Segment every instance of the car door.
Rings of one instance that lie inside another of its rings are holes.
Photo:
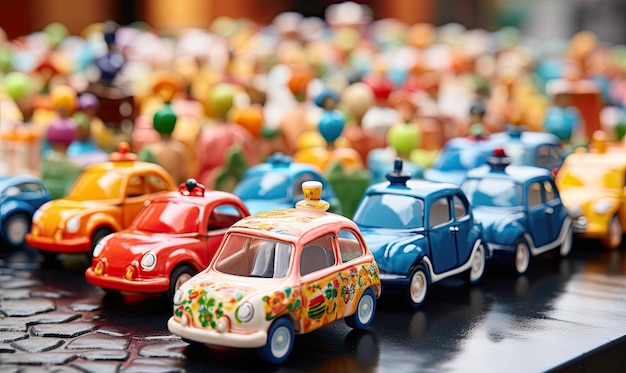
[[[544,202],[546,205],[546,209],[549,232],[548,242],[554,242],[559,237],[564,220],[568,214],[563,205],[554,182],[552,179],[547,179],[543,181],[543,190]]]
[[[526,184],[525,198],[528,214],[528,230],[533,240],[535,247],[540,247],[550,242],[551,233],[550,232],[551,221],[554,209],[546,205],[544,201],[543,182],[541,181],[533,181],[533,182]]]
[[[301,331],[308,332],[329,324],[338,318],[340,295],[339,283],[336,268],[337,259],[335,254],[334,241],[334,233],[328,233],[302,245],[299,255],[297,268],[301,279],[302,298],[303,309],[300,321]]]
[[[128,177],[123,191],[122,211],[123,211],[122,217],[123,221],[121,223],[123,228],[130,226],[130,225],[139,212],[144,206],[144,204],[147,199],[146,195],[147,189],[144,175],[133,174]]]
[[[451,200],[449,196],[444,196],[427,201],[426,212],[431,259],[434,273],[441,273],[447,271],[456,267],[458,263],[457,247],[456,242],[456,235],[459,230],[454,220],[451,215],[450,206]]]
[[[466,197],[458,193],[453,196],[454,226],[454,235],[458,258],[457,267],[465,263],[469,260],[473,247],[474,242],[471,239],[471,235],[470,235],[473,225],[473,220],[471,215],[469,212],[469,204]]]

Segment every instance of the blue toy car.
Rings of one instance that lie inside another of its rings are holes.
[[[0,176],[0,239],[11,247],[18,247],[23,245],[25,240],[25,236],[30,230],[31,226],[32,216],[39,207],[51,199],[50,195],[48,191],[37,177],[25,174],[23,175]]]
[[[487,159],[499,144],[493,140],[487,139],[476,139],[469,137],[457,137],[447,141],[442,149],[433,166],[424,170],[423,175],[424,179],[436,182],[448,182],[456,185],[460,185],[464,179],[467,172],[472,169],[485,164]]]
[[[467,172],[472,169],[487,164],[487,160],[496,148],[503,148],[511,160],[512,164],[541,167],[555,172],[562,164],[564,155],[559,138],[553,134],[541,132],[525,131],[519,127],[512,126],[506,131],[493,134],[486,139],[478,139],[461,137],[448,140],[444,146],[433,167],[424,170],[424,178],[431,181],[448,182],[458,185],[462,183]]]
[[[515,272],[521,275],[527,271],[532,257],[559,247],[561,256],[569,255],[573,242],[572,229],[572,221],[562,201],[550,171],[546,169],[532,166],[518,166],[510,164],[511,160],[500,147],[488,161],[488,165],[469,171],[461,187],[471,203],[475,218],[482,223],[484,239],[494,258],[501,261],[513,259]]]
[[[245,203],[251,214],[276,209],[293,207],[296,203],[304,198],[301,185],[305,181],[320,181],[323,187],[321,198],[330,203],[329,211],[342,214],[340,202],[330,184],[316,167],[307,163],[293,162],[292,158],[281,153],[274,153],[267,162],[252,167],[247,170],[240,181],[233,190],[233,194],[239,196]]]
[[[468,200],[460,188],[452,184],[412,179],[409,173],[402,171],[402,161],[398,159],[395,163],[394,171],[387,175],[388,182],[379,183],[371,186],[366,190],[353,218],[359,227],[379,266],[384,291],[408,291],[408,303],[415,308],[424,302],[429,285],[451,276],[465,274],[471,283],[478,283],[484,274],[487,249],[482,240],[482,227],[474,219]]]

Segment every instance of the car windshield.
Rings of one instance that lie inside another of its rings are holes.
[[[272,278],[285,278],[289,272],[293,250],[293,245],[287,242],[272,240],[264,238],[248,236],[237,234],[228,234],[224,242],[223,247],[216,260],[214,268],[218,271],[233,275],[247,277]]]
[[[132,227],[138,230],[150,232],[170,234],[178,234],[198,232],[198,227],[200,215],[200,208],[197,206],[182,202],[170,201],[161,201],[157,202],[153,202],[143,208],[133,222]]]
[[[471,149],[453,149],[441,153],[441,157],[436,164],[436,168],[442,170],[467,170],[486,164],[487,156],[482,152]]]
[[[241,180],[235,192],[241,199],[282,199],[288,197],[288,176],[274,172],[261,175],[256,175],[247,177]]]
[[[482,179],[467,179],[460,187],[466,195],[469,201],[472,206],[510,207],[518,207],[522,205],[522,187],[512,180],[497,178],[486,178]]]
[[[365,197],[359,206],[355,214],[353,219],[360,227],[367,228],[411,229],[419,228],[423,227],[424,221],[423,217],[424,213],[423,201],[415,197],[403,195],[391,194],[373,194]]]
[[[577,165],[575,168],[573,167],[564,168],[559,171],[558,177],[560,180],[561,187],[584,187],[597,188],[620,189],[624,186],[625,178],[623,171],[621,172],[617,169],[615,169],[604,167],[600,164],[595,164],[591,165]]]
[[[66,198],[74,200],[97,200],[116,199],[120,198],[121,185],[125,175],[120,171],[112,170],[107,171],[99,169],[94,169],[83,172],[73,185]]]

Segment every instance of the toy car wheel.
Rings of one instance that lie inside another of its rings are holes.
[[[530,260],[531,256],[529,246],[525,239],[519,239],[516,244],[515,248],[514,259],[514,266],[515,270],[518,275],[522,275],[526,273],[530,264]]]
[[[608,227],[608,233],[606,238],[601,241],[602,245],[611,250],[615,250],[619,248],[622,242],[623,234],[624,234],[621,223],[617,215],[612,217]]]
[[[468,280],[470,284],[477,284],[482,278],[484,274],[485,270],[485,263],[486,259],[485,246],[481,243],[473,254],[471,260],[471,264],[468,275]]]
[[[110,234],[114,233],[114,231],[108,228],[100,228],[96,230],[92,236],[91,245],[91,253],[93,253],[93,251],[97,243],[102,239]]]
[[[9,216],[4,220],[3,225],[3,230],[5,233],[5,238],[8,244],[15,247],[20,246],[24,244],[26,234],[30,229],[30,220],[26,214],[22,213],[16,213]]]
[[[345,318],[345,321],[348,326],[354,329],[364,329],[368,327],[374,318],[376,306],[376,302],[375,295],[372,289],[368,287],[364,292],[359,300],[355,313]]]
[[[272,323],[268,332],[267,344],[263,347],[259,348],[257,352],[260,358],[265,361],[274,364],[279,364],[286,360],[292,349],[294,341],[294,330],[290,321],[285,317],[281,317]]]
[[[568,230],[562,243],[560,247],[559,253],[561,257],[565,257],[568,256],[571,251],[573,244],[573,229],[571,223],[569,224]]]
[[[170,284],[169,291],[167,294],[168,299],[172,300],[176,291],[178,290],[183,283],[190,279],[195,275],[195,271],[187,265],[182,265],[177,267],[176,267],[170,276]]]
[[[408,293],[409,299],[409,304],[413,307],[417,307],[421,305],[424,301],[426,297],[428,289],[428,276],[423,266],[417,266],[411,273]]]

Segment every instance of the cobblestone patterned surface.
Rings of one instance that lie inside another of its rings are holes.
[[[52,287],[44,281],[33,279],[35,271],[40,271],[38,263],[28,256],[19,254],[11,256],[11,261],[0,260],[0,373],[19,372],[92,372],[96,373],[119,372],[184,372],[185,355],[183,351],[187,344],[177,337],[165,332],[161,335],[142,334],[113,325],[103,317],[103,293],[73,285],[70,290]],[[55,271],[49,271],[49,276],[54,276]],[[160,329],[168,331],[164,324]]]

